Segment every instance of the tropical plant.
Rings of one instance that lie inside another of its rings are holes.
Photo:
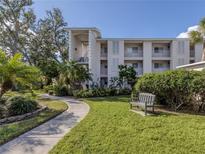
[[[20,53],[16,53],[15,55],[10,58],[8,58],[4,52],[0,50],[0,97],[9,90],[11,89],[18,84],[26,86],[31,87],[34,82],[37,81],[40,75],[40,74],[39,70],[35,67],[34,66],[30,66],[22,62],[22,56]]]
[[[189,32],[189,37],[191,41],[192,44],[203,43],[203,39],[205,36],[205,18],[203,18],[199,23],[198,29],[193,31]],[[205,50],[204,50],[202,58],[202,60],[205,60]]]
[[[60,73],[59,78],[59,79],[63,80],[65,84],[69,86],[68,88],[71,89],[77,89],[82,88],[82,84],[87,81],[91,80],[91,75],[88,70],[87,67],[82,66],[84,65],[79,65],[77,62],[73,61],[67,61],[61,65]]]

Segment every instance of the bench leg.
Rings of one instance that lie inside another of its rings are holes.
[[[147,114],[147,106],[145,106],[145,117]]]
[[[132,104],[130,104],[130,109],[132,109]]]
[[[154,113],[154,105],[152,108],[152,112]]]

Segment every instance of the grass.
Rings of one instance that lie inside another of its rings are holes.
[[[204,153],[205,149],[205,116],[181,114],[177,116],[175,115],[163,115],[143,117],[133,112],[129,111],[128,98],[124,97],[111,97],[109,98],[102,98],[88,99],[84,100],[90,105],[91,109],[87,117],[59,142],[50,152],[50,154],[68,154],[76,153],[80,154],[105,153],[126,153],[130,154],[141,153],[154,153],[158,154],[163,153],[177,154],[200,153]]]
[[[21,121],[5,125],[1,126],[0,127],[0,145],[14,138],[31,129],[54,117],[67,109],[67,105],[64,102],[56,100],[43,99],[39,99],[39,103],[48,107],[48,109],[42,112],[38,115],[34,117]]]

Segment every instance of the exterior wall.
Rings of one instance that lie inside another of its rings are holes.
[[[171,53],[169,54],[171,54],[170,69],[175,69],[177,65],[177,57],[178,47],[177,40],[176,42],[175,40],[171,42],[171,46],[170,49]]]
[[[108,85],[110,85],[110,81],[113,77],[117,77],[118,76],[119,68],[118,70],[118,65],[124,64],[124,41],[120,41],[116,40],[118,41],[108,41]],[[119,48],[117,53],[114,53],[113,50],[114,50],[113,45],[114,42],[118,42]]]
[[[202,60],[203,52],[203,44],[196,44],[195,47],[195,62],[200,62]]]
[[[152,42],[144,42],[143,45],[143,73],[151,73],[152,71]]]
[[[88,65],[89,70],[92,75],[93,82],[95,82],[99,84],[100,82],[100,43],[96,41],[96,37],[97,37],[95,33],[96,32],[94,32],[90,30],[89,31],[89,38],[88,55],[89,61]]]
[[[69,30],[69,52],[68,50],[69,54],[69,60],[73,60],[74,59],[74,55],[75,45],[76,44],[75,41],[74,37],[71,30]]]
[[[177,40],[177,50],[175,60],[176,58],[176,66],[182,65],[189,64],[190,60],[190,47],[189,40],[186,40],[181,39]],[[175,66],[174,70],[176,68]]]

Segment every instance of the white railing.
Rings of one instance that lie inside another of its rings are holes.
[[[164,50],[159,53],[154,53],[154,51],[153,49],[152,56],[155,57],[170,57],[170,51],[168,50]]]
[[[108,54],[103,52],[101,52],[101,57],[107,57]]]
[[[125,52],[124,56],[125,54],[125,57],[143,57],[143,52],[135,53],[131,53]]]

